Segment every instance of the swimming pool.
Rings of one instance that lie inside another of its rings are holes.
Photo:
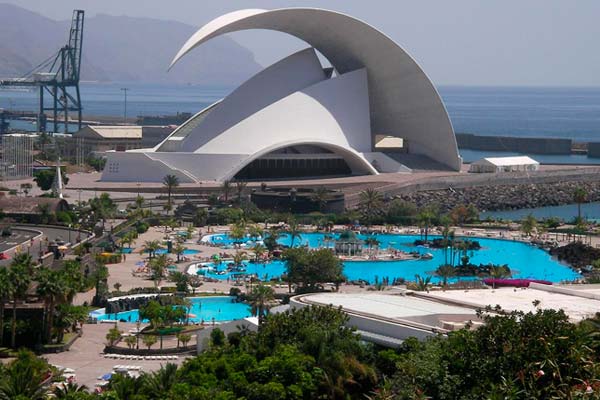
[[[182,254],[183,255],[194,255],[200,253],[200,251],[199,250],[191,249],[185,249]],[[164,254],[168,254],[167,249],[159,249],[157,250],[156,250],[155,254],[159,255]]]
[[[468,238],[478,241],[482,247],[479,251],[468,252],[473,264],[508,264],[512,271],[514,278],[521,278],[542,279],[554,282],[571,281],[581,277],[568,266],[554,259],[545,251],[522,242],[487,238]],[[392,248],[405,251],[418,251],[422,253],[431,253],[434,257],[429,260],[391,261],[344,261],[344,273],[349,280],[362,279],[372,283],[387,276],[391,281],[395,278],[403,278],[407,280],[414,280],[415,275],[432,275],[439,265],[444,263],[444,250],[418,247],[414,246],[414,240],[421,239],[419,235],[379,234],[372,235],[357,235],[361,240],[371,236],[379,240],[381,249]],[[255,273],[262,279],[266,277],[271,278],[280,276],[285,270],[285,263],[281,261],[275,261],[265,264],[259,264],[247,263],[246,273]],[[324,233],[303,233],[300,239],[296,239],[294,245],[302,244],[313,248],[325,246],[333,247],[333,240],[327,240]],[[220,275],[217,272],[226,268],[224,263],[217,265],[210,263],[211,270],[206,270],[206,275],[221,280],[231,278],[231,274]],[[210,240],[214,243],[234,243],[226,234],[211,235]],[[290,246],[291,242],[291,237],[287,234],[278,239],[279,243]],[[328,234],[329,237],[337,238],[340,234]],[[436,282],[440,279],[434,276],[432,280]]]
[[[189,297],[192,305],[188,313],[194,316],[189,318],[189,322],[210,322],[214,321],[221,322],[244,318],[251,315],[250,308],[247,304],[234,302],[235,297],[227,296],[208,296],[206,297]],[[99,320],[117,320],[127,322],[137,322],[139,318],[139,310],[134,310],[121,312],[114,314],[105,314],[103,309],[90,312],[90,316]],[[145,320],[141,322],[149,322]]]

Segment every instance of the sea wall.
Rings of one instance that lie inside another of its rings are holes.
[[[459,148],[485,151],[501,151],[534,154],[571,154],[572,143],[572,139],[542,138],[530,138],[502,136],[488,136],[460,133],[456,133],[457,144]]]

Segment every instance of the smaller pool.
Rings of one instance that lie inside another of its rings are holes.
[[[185,249],[182,254],[185,255],[193,255],[198,254],[201,252],[199,250],[191,249]],[[164,254],[168,254],[168,253],[167,249],[160,249],[156,251],[155,254],[159,255]],[[170,253],[173,254],[175,253]]]
[[[208,322],[215,321],[220,322],[234,320],[244,318],[251,315],[250,308],[247,304],[234,302],[235,297],[227,296],[211,296],[207,297],[189,297],[192,305],[189,311],[190,317],[189,322]],[[90,317],[100,320],[115,320],[134,323],[138,321],[139,317],[139,310],[134,310],[121,312],[114,314],[105,314],[103,308],[89,313]],[[141,322],[149,322],[145,320]]]

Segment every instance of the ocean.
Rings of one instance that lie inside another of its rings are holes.
[[[478,87],[442,86],[438,90],[444,101],[456,132],[484,135],[504,135],[508,136],[570,138],[576,141],[600,141],[600,88],[505,87]],[[213,87],[190,85],[124,83],[81,83],[81,90],[85,116],[122,116],[124,112],[124,93],[121,88],[127,87],[127,117],[146,115],[171,115],[180,112],[195,113],[231,92],[234,87]],[[37,106],[37,91],[12,91],[0,90],[0,108],[19,110],[35,110]],[[544,156],[542,162],[579,163],[600,163],[598,159],[589,159],[585,156]],[[462,150],[461,154],[466,161],[493,154]],[[12,126],[32,129],[31,123],[15,122]],[[493,155],[509,155],[503,153]]]

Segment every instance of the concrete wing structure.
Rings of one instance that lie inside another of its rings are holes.
[[[376,151],[376,137],[402,137],[403,152],[424,155],[455,170],[461,169],[454,133],[444,106],[433,85],[413,59],[388,37],[367,24],[349,16],[326,10],[296,8],[269,11],[263,10],[244,10],[228,14],[211,21],[192,36],[175,57],[172,65],[191,50],[212,38],[226,33],[248,29],[269,29],[291,34],[309,43],[312,47],[291,55],[255,75],[224,99],[208,107],[191,118],[155,148],[122,153],[111,153],[102,179],[108,181],[158,181],[167,173],[175,174],[184,182],[207,180],[285,178],[320,175],[373,174],[380,172],[407,172],[411,171],[384,153]],[[332,64],[334,71],[323,69],[314,49],[321,52]]]

